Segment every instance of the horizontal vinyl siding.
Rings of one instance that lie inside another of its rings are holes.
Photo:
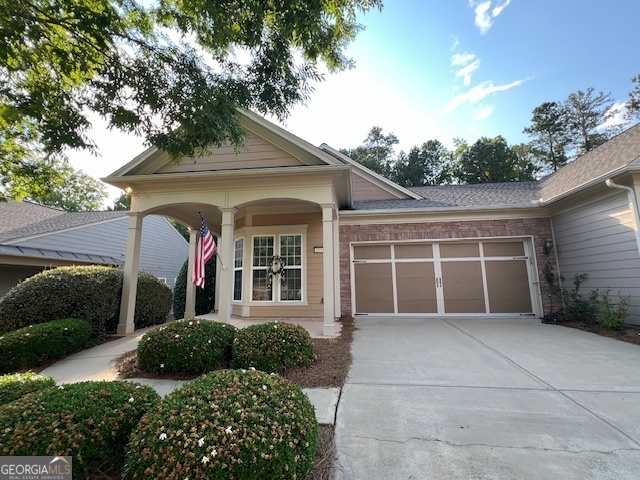
[[[115,220],[48,235],[30,240],[17,244],[30,247],[109,256],[121,259],[124,263],[126,249],[129,220],[127,216]],[[139,269],[165,279],[168,285],[172,287],[182,265],[188,256],[188,245],[178,232],[161,216],[151,215],[144,218],[143,222]]]
[[[189,158],[184,158],[177,164],[170,162],[159,169],[156,173],[162,174],[179,172],[210,171],[246,169],[272,167],[301,166],[302,162],[286,152],[254,134],[249,134],[243,147],[236,152],[231,145],[211,149],[211,154],[193,159]]]
[[[353,171],[351,176],[352,182],[352,195],[354,201],[365,201],[380,200],[397,199],[400,198],[360,176]]]
[[[557,257],[560,273],[564,277],[563,286],[570,289],[573,285],[572,280],[575,275],[586,273],[588,277],[580,287],[583,293],[593,289],[605,290],[610,289],[612,297],[617,300],[618,295],[630,298],[628,323],[640,324],[640,261],[634,228],[633,214],[629,207],[628,198],[625,193],[619,193],[552,217]]]

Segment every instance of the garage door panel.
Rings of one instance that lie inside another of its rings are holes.
[[[433,246],[430,244],[410,244],[406,245],[395,245],[395,259],[429,259],[433,258]]]
[[[492,313],[531,313],[532,309],[527,271],[526,260],[514,260],[512,261],[486,261],[485,264],[490,311]]]
[[[483,243],[483,248],[484,256],[487,257],[512,256],[512,257],[523,256],[525,255],[524,247],[524,243],[521,241],[517,242],[507,242]]]
[[[445,313],[485,313],[486,309],[484,295],[484,289],[482,275],[482,270],[480,261],[463,261],[459,262],[442,262],[443,291]]]
[[[397,293],[398,313],[437,313],[437,305],[434,263],[396,263]]]
[[[361,246],[354,247],[354,258],[357,260],[384,259],[391,259],[391,250],[389,245],[363,245]]]
[[[356,286],[355,290],[356,308],[356,313],[394,313],[394,305],[392,275],[392,267],[390,263],[372,264],[355,264],[355,272]]]

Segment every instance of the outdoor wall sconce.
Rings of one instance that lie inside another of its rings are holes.
[[[548,239],[544,241],[542,250],[545,255],[548,255],[551,251],[553,248],[553,241],[550,239]]]
[[[132,191],[133,193],[133,188],[131,186],[127,186],[124,190],[127,195],[131,195]]]

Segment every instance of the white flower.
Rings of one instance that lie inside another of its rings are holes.
[[[241,371],[242,373],[246,373],[246,369],[241,369]]]
[[[273,376],[276,374],[273,372],[269,374],[271,375],[269,376]]]
[[[211,456],[215,458],[217,455],[217,450],[214,448],[211,452]]]
[[[232,428],[233,427],[229,426],[225,429],[225,433],[227,434],[231,434],[232,432]]]
[[[58,390],[59,388],[61,390],[65,388],[63,387],[65,386],[62,385],[58,386]]]
[[[211,340],[208,340],[208,343],[211,344],[212,343]]]
[[[266,391],[267,390],[267,386],[265,384],[264,386],[263,384],[262,389]]]
[[[175,338],[179,338],[179,334],[177,334],[176,333]]]
[[[208,463],[210,460],[208,456],[203,456],[202,460],[200,461],[204,464]]]
[[[160,434],[159,439],[162,440],[166,440],[167,436],[167,434],[163,432],[163,433]]]
[[[189,322],[189,326],[192,326],[193,324],[193,322]]]
[[[30,334],[28,333],[26,333],[26,336],[30,336]]]
[[[160,368],[164,368],[164,363],[161,363],[160,366]]]
[[[199,447],[202,447],[203,446],[205,442],[205,438],[203,437],[199,439],[198,442],[197,441]]]
[[[250,372],[251,371],[255,371],[256,369],[253,367],[249,367]]]
[[[130,397],[128,401],[130,402],[128,403],[132,403],[134,402],[134,398],[132,397]]]

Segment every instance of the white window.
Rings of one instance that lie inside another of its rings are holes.
[[[286,235],[266,235],[253,237],[252,264],[252,301],[299,302],[303,300],[303,253],[302,234],[288,234]],[[279,256],[283,265],[282,273],[274,275],[271,269],[274,256]]]
[[[242,301],[243,281],[243,264],[244,242],[244,238],[240,238],[235,240],[234,269],[234,280],[233,301]]]

